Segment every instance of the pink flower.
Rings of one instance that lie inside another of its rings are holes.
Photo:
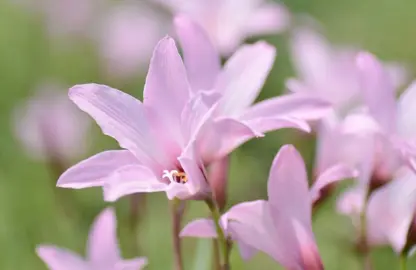
[[[333,167],[321,174],[313,187],[309,191],[306,169],[301,156],[293,146],[289,145],[282,147],[272,164],[268,182],[268,201],[261,200],[242,203],[235,206],[222,216],[221,223],[228,236],[237,241],[240,246],[243,258],[248,259],[253,255],[255,250],[263,251],[288,269],[323,269],[322,264],[314,238],[311,222],[311,210],[313,201],[319,198],[320,190],[328,184],[346,178],[355,176],[356,172],[341,164]],[[206,219],[194,221],[187,225],[181,233],[182,236],[205,237],[217,237],[211,221]]]
[[[125,78],[137,74],[147,66],[150,60],[153,49],[157,43],[165,34],[168,30],[169,20],[153,8],[139,1],[124,1],[124,2],[112,5],[102,17],[95,32],[96,33],[96,42],[108,75],[116,77]]]
[[[41,15],[46,25],[48,32],[53,36],[66,36],[66,35],[86,37],[89,32],[91,25],[96,17],[96,12],[98,9],[100,1],[92,0],[41,0],[36,2],[28,0],[15,0],[20,4]]]
[[[397,176],[406,166],[414,170],[414,148],[416,136],[416,122],[412,116],[416,99],[416,86],[414,82],[396,101],[394,84],[389,78],[386,71],[378,60],[372,55],[368,53],[360,53],[357,58],[357,65],[360,72],[361,85],[363,89],[366,106],[356,113],[349,115],[345,120],[343,124],[344,131],[354,137],[355,151],[355,157],[353,161],[360,167],[360,174],[357,185],[352,189],[347,191],[338,201],[338,209],[341,213],[349,215],[355,220],[355,224],[359,227],[358,216],[363,211],[369,211],[369,209],[363,209],[365,197],[373,192],[378,193],[378,189],[392,181],[396,182]],[[377,236],[370,235],[368,240],[372,244],[377,244],[382,240]],[[398,184],[390,183],[394,186]],[[372,201],[372,195],[369,200]]]
[[[306,92],[324,98],[332,103],[337,113],[342,116],[363,103],[363,91],[360,80],[360,72],[356,64],[357,49],[353,48],[343,47],[334,47],[330,44],[319,34],[308,28],[304,28],[296,30],[292,38],[291,45],[291,52],[294,66],[300,79],[289,79],[287,82],[287,88],[292,91],[297,92]],[[395,87],[403,84],[407,76],[406,71],[403,66],[391,63],[385,65],[386,73]]]
[[[234,0],[200,0],[192,1],[176,0],[164,1],[156,0],[156,1],[168,6],[174,13],[185,14],[198,22],[205,30],[218,51],[223,55],[229,56],[246,38],[266,34],[272,34],[281,32],[286,29],[289,23],[290,17],[289,13],[283,5],[263,0],[248,0],[244,1]]]
[[[17,137],[20,141],[29,155],[36,159],[59,158],[65,161],[69,161],[78,158],[88,150],[86,136],[91,123],[89,119],[78,110],[68,99],[66,95],[58,91],[63,89],[63,87],[50,83],[39,86],[34,96],[18,106],[15,111],[13,121],[15,133]]]
[[[127,260],[123,260],[120,255],[117,238],[116,222],[116,217],[113,208],[107,208],[96,218],[90,232],[87,247],[87,260],[68,250],[48,245],[39,245],[36,250],[38,255],[48,266],[50,270],[131,270],[135,270],[142,269],[147,263],[147,259],[142,257]]]
[[[131,193],[144,192],[166,191],[169,198],[197,198],[209,195],[210,191],[203,166],[226,155],[242,143],[254,137],[263,136],[263,132],[285,127],[294,127],[308,130],[308,124],[298,118],[321,117],[328,109],[328,103],[302,96],[291,96],[263,102],[251,108],[247,109],[253,100],[252,95],[260,89],[268,72],[270,60],[274,55],[274,48],[264,43],[243,47],[226,67],[220,84],[224,87],[222,94],[215,91],[203,91],[189,86],[186,70],[172,38],[166,37],[159,42],[154,52],[145,84],[143,103],[120,91],[103,85],[91,84],[74,86],[70,91],[69,96],[80,108],[92,116],[100,126],[104,133],[116,139],[125,150],[103,152],[76,165],[63,174],[58,181],[59,187],[78,188],[104,186],[105,199],[112,201]],[[247,64],[255,68],[244,69]],[[236,96],[240,96],[237,103]],[[252,62],[256,58],[260,60]],[[225,105],[228,111],[224,111]],[[247,88],[245,92],[240,91]]]

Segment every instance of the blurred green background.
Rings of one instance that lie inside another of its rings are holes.
[[[11,0],[0,0],[0,125],[2,130],[0,136],[0,269],[47,269],[35,253],[35,245],[42,243],[49,243],[68,248],[84,254],[88,230],[94,218],[105,206],[100,189],[76,190],[59,190],[58,195],[66,198],[75,210],[68,218],[54,198],[56,176],[49,173],[47,165],[27,158],[11,129],[11,114],[16,103],[31,95],[37,84],[49,78],[55,79],[69,86],[79,83],[98,82],[123,90],[141,98],[144,74],[130,81],[111,81],[100,74],[99,63],[96,52],[93,47],[81,42],[50,43],[43,26],[37,17],[18,6]],[[383,59],[405,62],[414,70],[416,66],[416,0],[286,0],[285,5],[295,14],[309,14],[321,22],[327,36],[332,42],[357,45],[374,53]],[[282,144],[292,143],[299,148],[310,168],[314,157],[314,141],[310,137],[286,130],[269,133],[265,138],[252,141],[244,145],[232,155],[229,191],[229,206],[241,201],[264,198],[266,193],[266,181],[271,161]],[[126,258],[139,255],[147,256],[150,263],[147,269],[171,269],[171,253],[169,219],[167,201],[164,194],[152,194],[149,198],[147,213],[136,239],[132,238],[128,225],[129,202],[127,198],[116,203],[119,226],[119,232],[123,254]],[[343,269],[348,270],[361,269],[360,261],[353,249],[354,232],[350,220],[335,213],[333,199],[325,204],[314,221],[314,229],[326,269]],[[279,53],[273,70],[259,99],[270,97],[282,92],[285,78],[294,75],[287,52],[287,34],[264,38],[277,46]],[[242,261],[234,248],[232,256],[232,269],[278,269],[277,264],[261,253],[248,263]],[[398,260],[388,247],[375,249],[372,253],[375,269],[398,269]],[[94,126],[90,154],[118,146],[113,140],[102,135],[98,128]],[[186,269],[191,269],[195,256],[194,248],[197,243],[196,239],[184,239]],[[192,202],[185,220],[206,216],[207,211],[202,203]],[[140,245],[140,254],[134,254],[132,243],[137,240]],[[416,260],[408,268],[416,267]]]

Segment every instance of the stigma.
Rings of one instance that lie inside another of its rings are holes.
[[[164,169],[162,178],[167,178],[173,183],[177,183],[184,184],[188,182],[188,178],[185,172],[178,172],[177,170],[173,170],[169,171]]]

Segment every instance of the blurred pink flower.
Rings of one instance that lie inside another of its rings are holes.
[[[291,41],[291,53],[298,79],[289,79],[286,85],[289,90],[295,92],[303,92],[312,94],[326,99],[332,103],[337,113],[342,116],[363,103],[363,91],[360,80],[360,72],[357,68],[356,61],[357,49],[344,47],[335,47],[328,43],[319,33],[307,28],[302,28],[295,31]],[[386,75],[394,86],[392,90],[395,91],[397,87],[404,83],[407,77],[407,72],[403,66],[393,63],[385,64],[386,71]]]
[[[89,235],[87,246],[87,260],[68,250],[48,245],[39,245],[36,250],[38,255],[48,266],[52,270],[137,270],[142,269],[147,263],[147,259],[142,257],[126,260],[121,259],[118,245],[116,223],[117,223],[115,214],[113,208],[108,208],[103,211],[100,214],[95,220]]]
[[[107,75],[119,78],[124,78],[133,76],[143,72],[150,60],[153,49],[157,43],[168,31],[169,20],[155,9],[143,2],[137,1],[122,1],[122,2],[111,5],[98,23],[98,27],[92,34],[95,38]]]
[[[311,221],[311,213],[312,203],[318,198],[321,189],[332,182],[355,176],[356,172],[341,164],[332,167],[320,175],[313,187],[309,191],[306,169],[302,158],[295,148],[289,144],[282,147],[272,164],[268,182],[268,201],[261,200],[241,203],[233,207],[221,217],[222,227],[232,239],[237,241],[243,258],[248,259],[258,250],[265,252],[288,269],[323,269],[322,264],[313,235]],[[217,237],[211,220],[201,219],[190,223],[181,231],[181,236],[202,237]]]
[[[97,13],[102,2],[95,0],[41,0],[37,1],[25,0],[16,0],[17,3],[40,15],[50,35],[55,36],[79,36],[86,37],[89,33],[91,29],[90,27],[98,14]]]
[[[75,86],[70,91],[70,98],[83,110],[90,114],[101,127],[104,133],[116,139],[125,150],[103,152],[74,166],[62,175],[58,181],[58,187],[81,188],[104,185],[105,198],[112,201],[130,193],[145,192],[166,191],[169,198],[177,197],[182,199],[207,196],[210,191],[206,178],[204,166],[226,155],[242,143],[254,137],[263,136],[263,132],[286,127],[292,127],[308,130],[309,126],[301,118],[320,118],[328,109],[328,105],[320,100],[296,95],[263,102],[247,110],[253,100],[253,93],[257,94],[267,75],[274,57],[274,48],[263,42],[244,47],[233,56],[225,68],[220,80],[223,92],[211,91],[202,91],[189,85],[185,68],[173,40],[167,36],[159,42],[154,52],[145,84],[143,104],[135,98],[107,86],[92,84]],[[240,91],[248,87],[246,96]],[[239,96],[239,102],[234,101]]]
[[[192,1],[182,0],[153,0],[167,6],[176,14],[185,14],[198,22],[205,30],[218,51],[225,56],[229,56],[246,38],[259,35],[280,33],[287,28],[290,20],[290,15],[288,11],[282,4],[278,4],[271,1],[263,0],[248,0],[244,1],[234,0],[196,0]]]
[[[381,64],[374,56],[368,53],[360,53],[357,58],[357,66],[360,73],[360,82],[363,90],[366,107],[346,117],[342,127],[345,132],[354,137],[354,146],[351,150],[354,154],[352,160],[360,168],[360,174],[357,185],[340,197],[337,205],[339,212],[352,216],[355,226],[360,226],[358,216],[364,211],[370,211],[370,209],[363,209],[365,198],[369,196],[369,205],[373,198],[372,192],[378,194],[384,189],[383,185],[395,187],[398,183],[388,183],[399,181],[397,175],[407,167],[415,170],[415,153],[414,149],[416,136],[416,121],[412,116],[415,109],[416,95],[416,84],[414,83],[403,92],[396,102],[394,84]],[[371,245],[381,243],[386,239],[380,238],[375,228],[367,238]]]
[[[87,132],[92,122],[84,115],[68,100],[67,95],[59,91],[64,89],[64,87],[49,83],[39,87],[35,94],[26,101],[18,106],[15,110],[13,121],[15,133],[27,152],[30,156],[36,159],[43,159],[58,158],[64,161],[70,161],[79,157],[85,153],[87,149]]]

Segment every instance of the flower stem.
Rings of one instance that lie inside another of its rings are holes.
[[[399,269],[402,270],[407,270],[407,255],[404,251],[400,256],[399,258],[399,262],[400,266]]]
[[[360,214],[360,235],[359,246],[359,250],[361,253],[362,258],[363,262],[363,270],[371,270],[372,268],[371,264],[370,251],[370,247],[368,243],[367,234],[367,226],[366,209],[368,204],[369,192],[365,196],[362,210]]]
[[[175,198],[171,202],[171,211],[172,233],[172,237],[174,261],[174,269],[177,270],[183,270],[183,263],[181,245],[181,240],[179,236],[181,227],[181,222],[184,211],[184,206],[180,200]]]
[[[212,217],[216,228],[218,242],[220,251],[221,251],[220,262],[221,266],[221,270],[228,270],[230,269],[229,260],[229,252],[227,240],[221,226],[220,221],[221,215],[218,207],[216,203],[212,200],[206,200],[206,202],[211,212]]]

